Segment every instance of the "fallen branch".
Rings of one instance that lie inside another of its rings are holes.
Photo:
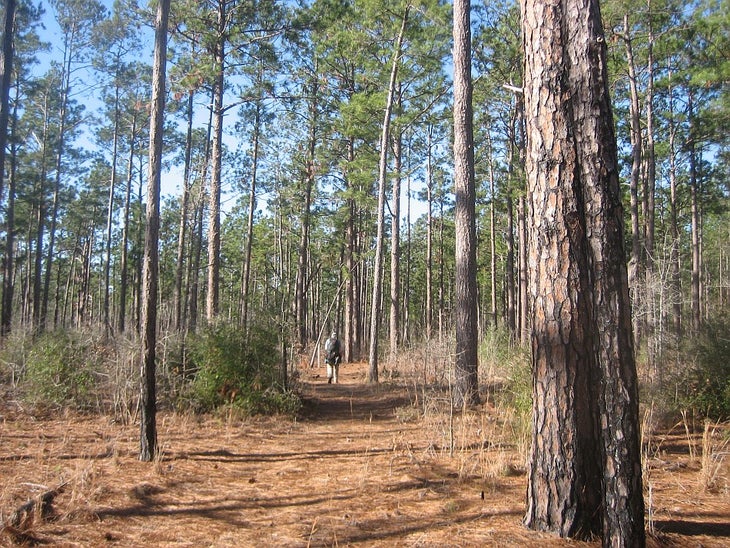
[[[37,516],[42,521],[51,513],[53,500],[63,491],[68,482],[64,482],[55,488],[47,490],[18,507],[3,525],[3,531],[7,528],[11,531],[23,531],[30,528]]]

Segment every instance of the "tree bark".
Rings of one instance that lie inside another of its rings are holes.
[[[140,461],[152,461],[157,453],[155,360],[158,281],[160,205],[160,187],[162,164],[163,130],[164,119],[167,33],[170,0],[160,0],[158,5],[155,29],[155,41],[150,128],[149,167],[143,276],[142,335],[142,377],[140,434]]]
[[[456,198],[455,215],[455,262],[455,319],[456,341],[455,372],[453,406],[458,407],[473,405],[479,401],[477,373],[478,363],[477,353],[478,337],[476,266],[476,236],[474,151],[472,98],[471,57],[470,0],[455,0],[453,9],[454,17],[453,29],[454,45],[453,56],[454,74],[454,185]]]
[[[530,241],[533,367],[533,430],[528,485],[528,509],[524,520],[529,527],[581,538],[602,532],[604,546],[643,546],[645,539],[638,422],[638,385],[634,360],[627,275],[623,242],[623,215],[618,175],[618,158],[608,91],[604,36],[597,2],[522,0],[522,12],[526,60],[525,95],[528,130],[527,169],[531,202],[531,233]]]

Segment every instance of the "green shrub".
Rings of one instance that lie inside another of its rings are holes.
[[[247,334],[239,328],[227,325],[218,325],[201,334],[191,342],[190,356],[196,370],[191,389],[192,403],[196,411],[210,411],[227,404],[235,406],[247,414],[267,414],[279,412],[289,413],[298,411],[298,398],[293,394],[279,390],[280,382],[279,355],[277,347],[277,337],[272,332],[259,328],[252,328]]]
[[[78,333],[65,331],[58,331],[44,334],[33,343],[27,355],[25,363],[25,374],[21,385],[26,398],[35,405],[60,407],[69,406],[85,409],[92,405],[95,382],[94,369],[97,354],[94,342]]]
[[[489,330],[480,348],[480,367],[492,380],[496,379],[498,384],[495,388],[495,395],[496,403],[509,406],[515,410],[519,416],[530,417],[532,412],[532,381],[530,351],[528,347],[523,347],[516,343],[511,342],[508,330],[502,328]],[[485,382],[490,382],[489,377]]]
[[[688,364],[676,383],[676,399],[679,410],[690,409],[700,416],[716,420],[730,419],[730,315],[722,314],[705,323],[700,332],[689,341],[684,352],[684,361]]]

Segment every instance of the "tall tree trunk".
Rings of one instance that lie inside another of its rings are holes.
[[[17,140],[15,136],[18,118],[18,102],[19,89],[16,85],[16,99],[13,114],[13,121],[11,135],[11,157],[9,174],[8,195],[6,209],[6,233],[5,252],[3,258],[3,281],[2,304],[0,320],[0,337],[6,335],[10,332],[12,324],[13,309],[15,249],[15,207],[17,152]],[[5,173],[3,168],[0,173]]]
[[[474,162],[471,60],[470,0],[455,0],[453,8],[454,20],[453,24],[454,104],[454,186],[456,198],[455,213],[455,319],[456,342],[455,371],[453,405],[459,407],[476,404],[479,400],[477,370],[478,366],[477,348],[478,344],[477,288],[476,279],[476,223],[475,204],[476,200]]]
[[[690,132],[687,145],[689,149],[689,182],[691,217],[691,321],[693,330],[696,334],[702,324],[701,309],[701,252],[700,223],[700,200],[699,183],[697,171],[696,136],[694,108],[694,92],[688,91],[688,113]]]
[[[121,256],[120,261],[120,296],[118,326],[120,332],[124,333],[126,329],[126,321],[127,299],[129,284],[128,278],[129,264],[130,219],[133,177],[134,173],[133,164],[135,153],[137,122],[137,112],[132,113],[132,124],[130,130],[129,144],[130,148],[128,160],[122,228]]]
[[[251,272],[251,265],[254,231],[253,232],[256,203],[259,146],[261,115],[261,107],[260,102],[257,102],[254,122],[252,147],[253,151],[251,177],[249,193],[247,225],[246,232],[244,252],[244,258],[241,293],[241,324],[246,329],[248,322],[248,306],[250,298],[249,291]]]
[[[401,343],[406,346],[411,338],[411,312],[410,308],[411,296],[412,249],[413,251],[412,228],[412,187],[411,176],[412,170],[411,159],[411,155],[413,151],[412,138],[412,133],[409,133],[409,137],[407,147],[407,161],[406,170],[407,174],[406,183],[406,263],[403,284],[402,305],[403,311],[403,318],[401,332]]]
[[[44,109],[41,145],[41,157],[39,175],[35,190],[37,198],[37,203],[33,209],[36,216],[36,230],[32,290],[32,316],[34,329],[40,329],[42,313],[42,287],[43,279],[42,275],[43,243],[45,232],[46,213],[47,213],[45,201],[46,197],[47,162],[49,133],[49,90],[45,90],[44,97]]]
[[[115,88],[114,119],[113,123],[112,150],[112,160],[108,199],[106,235],[105,242],[104,285],[103,319],[105,331],[109,334],[112,329],[111,322],[111,310],[110,300],[112,235],[114,208],[114,196],[116,184],[116,174],[118,158],[119,124],[120,115],[119,102],[119,85],[117,84]],[[115,82],[120,81],[116,77]]]
[[[70,93],[70,81],[73,56],[71,46],[66,44],[64,49],[63,68],[61,87],[62,93],[59,114],[59,124],[55,164],[55,175],[52,206],[50,214],[50,222],[42,298],[40,313],[38,320],[38,328],[41,332],[45,330],[49,299],[52,264],[55,257],[55,246],[59,209],[59,204],[65,147],[68,102]]]
[[[407,6],[404,11],[399,32],[396,41],[391,70],[380,143],[379,177],[378,184],[378,200],[377,231],[371,309],[368,382],[373,383],[378,382],[378,329],[380,322],[381,310],[384,244],[384,231],[385,187],[387,175],[387,162],[391,117],[395,99],[397,75],[401,54],[401,48],[411,6]]]
[[[135,328],[136,333],[141,333],[142,323],[142,295],[143,273],[143,263],[144,247],[145,227],[141,225],[137,228],[136,235],[136,240],[137,258],[135,266],[134,294]],[[138,153],[138,171],[137,202],[140,213],[144,207],[143,197],[144,181],[144,167],[143,152],[141,149]]]
[[[507,249],[505,282],[506,306],[506,321],[512,342],[519,340],[518,332],[518,305],[517,284],[515,278],[517,249],[515,243],[515,208],[514,204],[516,159],[518,154],[517,139],[517,123],[519,112],[517,104],[514,105],[508,130],[508,153],[507,180],[508,180],[506,201],[507,217]]]
[[[533,331],[533,440],[529,470],[526,524],[533,529],[554,531],[564,536],[586,537],[602,531],[604,546],[643,546],[645,541],[638,412],[638,389],[632,339],[629,295],[623,243],[623,215],[618,174],[618,157],[609,100],[604,37],[598,2],[522,0],[524,42],[526,55],[525,92],[528,133],[527,169],[531,202],[531,279]]]
[[[142,338],[142,370],[140,457],[140,461],[152,461],[157,453],[155,362],[158,281],[160,204],[160,183],[161,179],[163,136],[168,18],[171,0],[159,0],[155,29],[155,42],[150,127],[149,168],[143,277]]]
[[[433,160],[432,156],[433,148],[432,140],[433,136],[433,125],[429,124],[427,131],[427,168],[426,177],[427,205],[426,264],[426,299],[425,310],[426,340],[430,342],[433,332],[433,272],[433,203],[434,199],[433,194]]]
[[[439,245],[438,260],[439,268],[438,291],[438,324],[439,342],[444,340],[446,327],[445,322],[445,254],[444,221],[444,195],[439,195]]]
[[[518,307],[519,315],[519,343],[526,346],[529,342],[528,300],[527,296],[528,292],[528,264],[527,241],[526,209],[525,196],[521,193],[518,199],[518,221],[517,225],[518,235],[518,248],[519,255],[518,270],[519,290]]]
[[[183,295],[183,281],[185,266],[185,252],[191,188],[191,175],[193,121],[194,91],[189,90],[186,111],[187,125],[184,158],[183,185],[181,201],[180,221],[178,228],[178,243],[176,261],[174,296],[174,321],[175,329],[181,332],[184,328],[183,319],[184,300]]]
[[[357,320],[359,313],[355,305],[357,298],[357,283],[358,277],[357,266],[355,260],[355,223],[354,214],[356,205],[353,198],[347,198],[346,202],[348,211],[345,229],[345,262],[347,270],[346,276],[345,287],[344,335],[343,336],[344,348],[343,361],[346,363],[354,361],[355,357],[355,344]]]
[[[205,185],[206,173],[207,169],[204,169],[200,179],[200,185],[195,216],[195,225],[194,239],[192,246],[192,256],[191,265],[189,270],[188,291],[188,303],[186,308],[189,310],[185,323],[190,332],[195,333],[197,328],[199,318],[200,276],[203,251],[204,218],[205,214]]]
[[[630,290],[636,307],[642,297],[639,288],[639,281],[643,267],[643,261],[641,243],[639,208],[639,190],[641,174],[642,150],[641,110],[638,91],[638,81],[629,24],[629,15],[625,13],[623,22],[624,28],[622,37],[624,42],[627,65],[630,96],[629,106],[630,118],[630,138],[632,153],[631,171],[629,184],[631,228],[631,248],[628,272]],[[637,343],[641,333],[637,316],[634,330]]]
[[[670,262],[670,280],[672,312],[671,322],[676,340],[680,339],[682,332],[682,310],[681,293],[680,248],[679,211],[677,192],[677,156],[676,143],[677,125],[675,119],[674,96],[674,88],[670,86],[669,93],[669,159],[670,165],[669,169],[670,191],[670,229],[671,239]],[[659,368],[660,379],[664,368]]]
[[[191,333],[196,331],[199,318],[200,275],[203,250],[203,242],[206,188],[205,182],[208,175],[210,153],[212,144],[213,109],[210,109],[208,118],[205,150],[203,164],[198,178],[199,188],[194,217],[195,221],[193,224],[195,228],[191,253],[190,268],[188,274],[188,296],[186,309],[190,313],[184,318],[184,322]]]
[[[42,168],[38,183],[36,187],[37,191],[38,201],[34,209],[36,230],[34,246],[32,306],[33,320],[33,328],[40,331],[40,325],[42,313],[42,285],[43,245],[45,226],[46,211],[44,205],[44,200],[45,188]]]
[[[209,201],[208,244],[208,271],[206,305],[206,318],[208,323],[212,323],[218,314],[219,302],[220,254],[221,243],[220,238],[220,214],[223,136],[223,124],[224,110],[223,106],[225,63],[225,36],[224,31],[226,23],[225,3],[221,2],[218,7],[217,20],[218,37],[214,47],[214,64],[216,73],[213,88],[213,137],[210,190]]]
[[[5,169],[7,134],[9,119],[9,98],[13,71],[14,53],[16,0],[5,0],[4,5],[2,54],[0,65],[2,71],[0,78],[0,199],[1,201],[5,187]]]
[[[506,303],[506,316],[505,318],[511,342],[516,341],[516,302],[515,279],[515,269],[514,214],[514,203],[511,191],[508,187],[506,198],[507,229],[506,240],[506,251],[504,287]]]
[[[656,369],[657,347],[656,333],[657,319],[657,307],[655,295],[658,283],[655,279],[655,209],[656,167],[654,131],[654,44],[655,40],[652,22],[651,0],[647,0],[647,5],[649,9],[649,31],[647,47],[647,83],[645,104],[646,110],[646,136],[645,151],[646,173],[643,191],[645,236],[644,240],[645,254],[645,277],[644,282],[646,311],[644,315],[647,340],[647,354],[648,364],[652,369]]]
[[[402,174],[402,134],[398,129],[393,139],[394,147],[394,170],[391,209],[391,238],[390,261],[390,316],[389,329],[390,355],[389,360],[394,367],[397,362],[400,322],[400,255],[401,251],[400,244],[400,206]]]
[[[490,216],[489,220],[490,226],[490,286],[491,308],[491,319],[492,327],[496,329],[498,320],[497,299],[497,268],[496,245],[496,221],[495,217],[496,203],[495,187],[494,166],[494,161],[490,140],[489,180],[490,190]]]
[[[306,282],[309,248],[309,240],[312,194],[315,183],[315,159],[318,117],[318,97],[319,91],[318,76],[318,66],[316,62],[313,69],[309,101],[309,133],[306,163],[304,177],[304,197],[301,213],[301,229],[295,290],[295,314],[296,328],[300,353],[306,348],[308,338],[307,325],[307,286]]]

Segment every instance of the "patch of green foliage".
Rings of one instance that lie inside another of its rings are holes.
[[[514,408],[518,415],[530,418],[532,411],[532,379],[529,349],[511,341],[508,330],[502,328],[489,330],[480,348],[480,367],[489,372],[501,380],[501,385],[496,387],[495,396],[497,403]]]
[[[87,409],[94,404],[95,372],[98,365],[98,353],[93,340],[76,332],[64,331],[56,331],[43,334],[32,344],[25,359],[25,371],[20,384],[25,398],[34,405],[52,407],[75,407],[79,409]]]
[[[698,334],[689,340],[682,352],[683,360],[687,365],[676,382],[676,404],[679,410],[692,410],[697,415],[715,420],[730,420],[730,314],[724,313],[706,322]]]
[[[262,328],[252,327],[248,333],[235,326],[220,324],[195,337],[191,342],[190,358],[196,370],[191,386],[190,398],[194,409],[200,412],[212,411],[224,406],[232,406],[247,415],[280,413],[295,414],[301,403],[296,395],[281,389],[281,371],[277,336],[272,332]]]

